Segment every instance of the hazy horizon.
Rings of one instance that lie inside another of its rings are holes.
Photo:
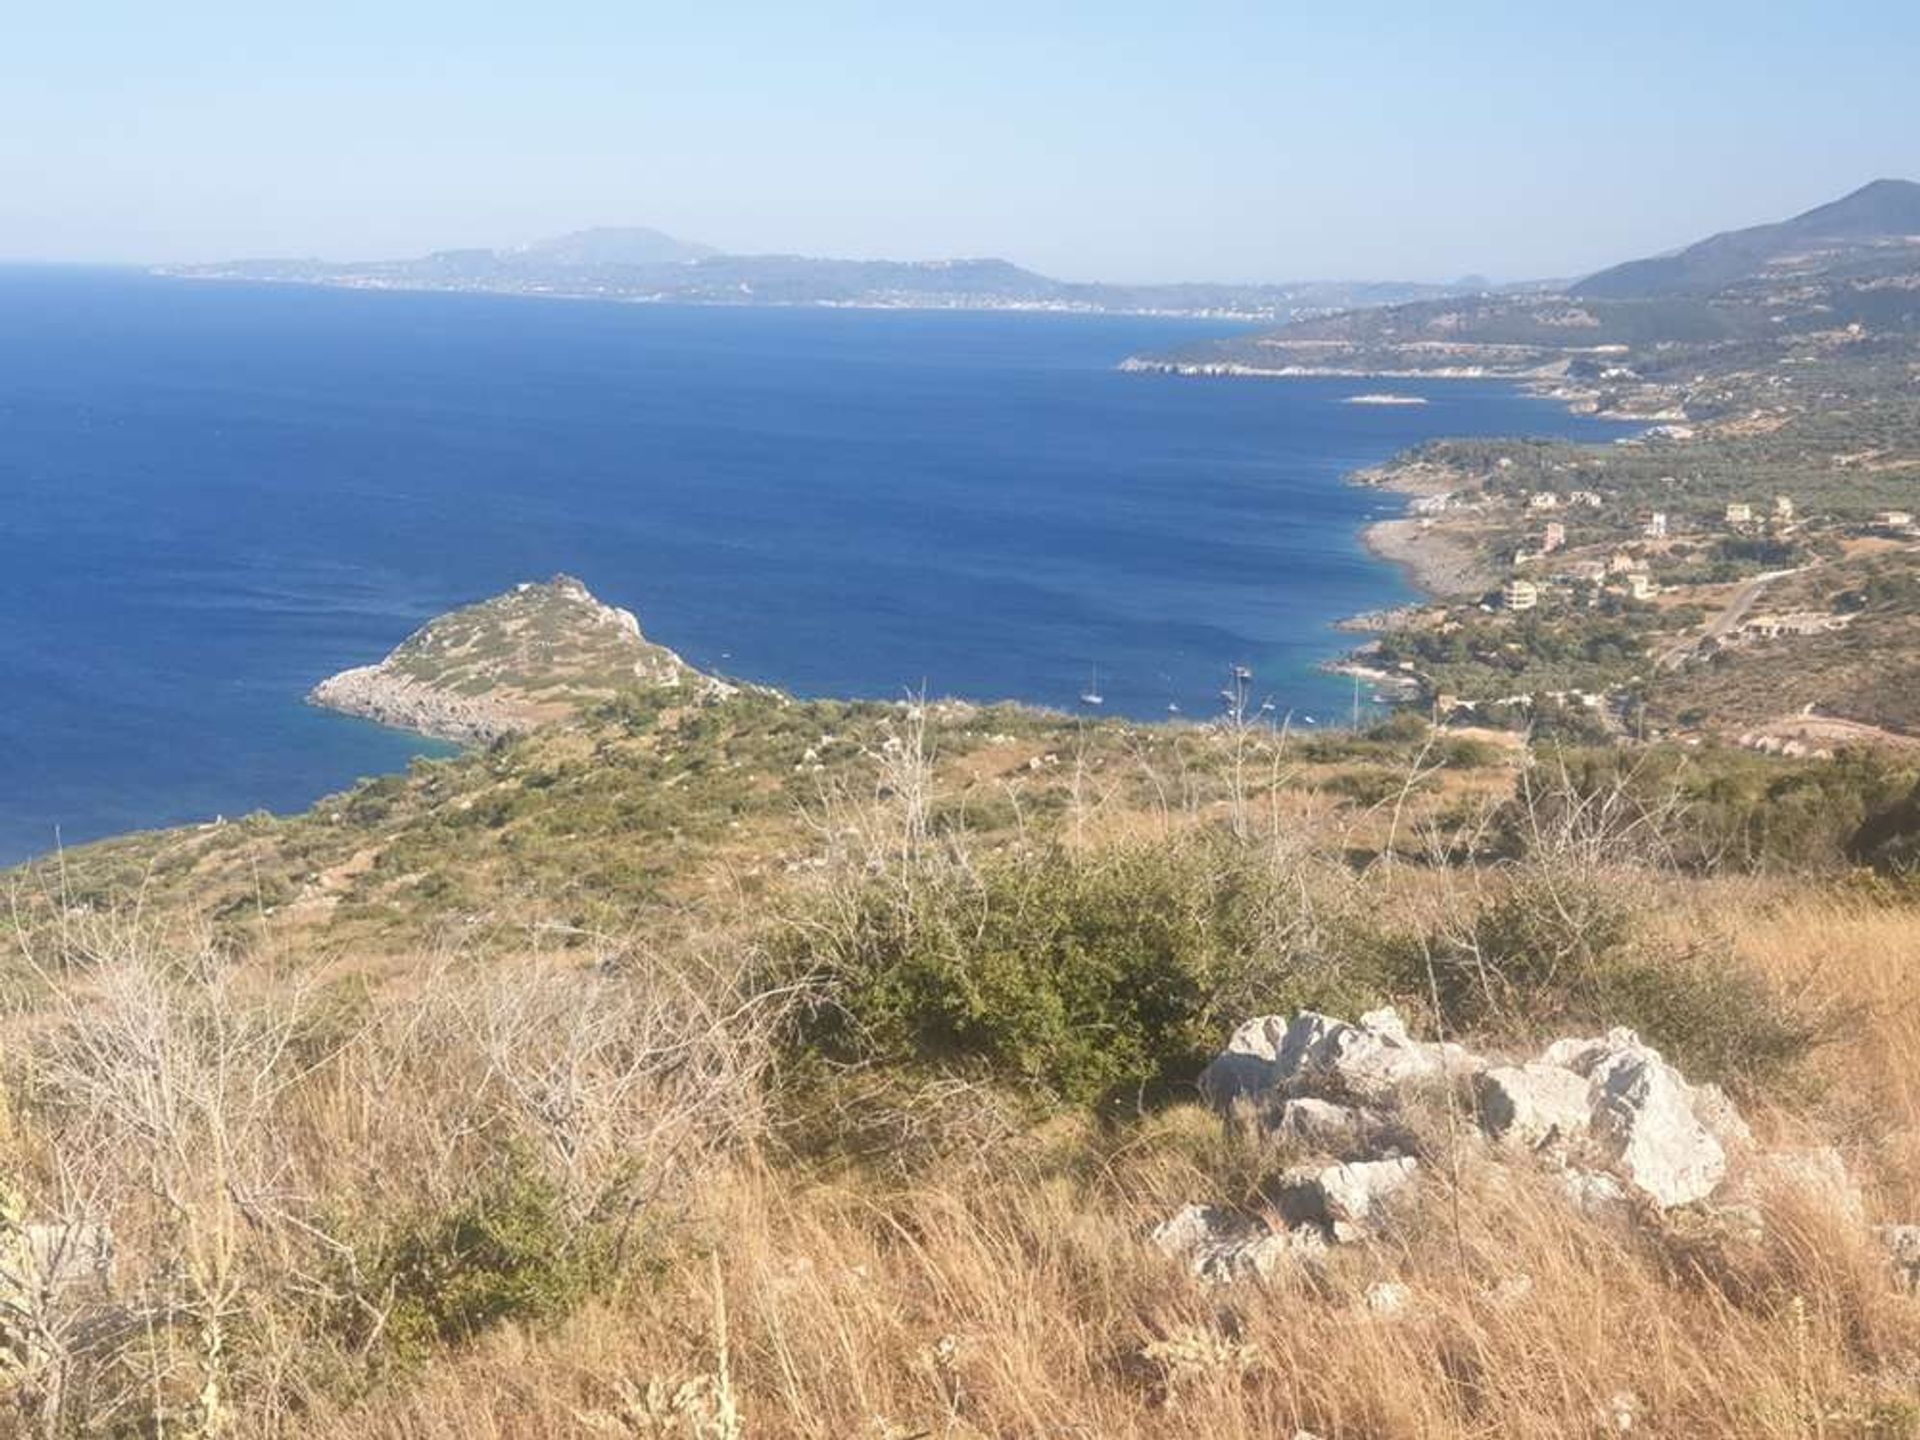
[[[1920,16],[1888,5],[1836,28],[1829,8],[1789,7],[1754,27],[1745,7],[1621,5],[1601,19],[1468,4],[1437,20],[1420,6],[1383,4],[1292,17],[1252,4],[1207,4],[1171,20],[1139,6],[1041,14],[999,3],[941,19],[833,4],[806,12],[746,3],[723,15],[633,11],[595,0],[545,15],[430,0],[401,12],[355,0],[292,21],[216,0],[160,14],[112,0],[82,16],[45,11],[15,18],[0,80],[0,260],[159,264],[275,255],[384,260],[455,248],[516,246],[575,229],[641,225],[731,252],[902,259],[997,256],[1062,279],[1145,282],[1568,277],[1809,208],[1878,178],[1920,176],[1920,104],[1905,83]]]

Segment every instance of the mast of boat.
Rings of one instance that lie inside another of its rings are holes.
[[[1099,690],[1098,684],[1097,665],[1091,668],[1089,685],[1087,690],[1080,695],[1080,700],[1088,706],[1097,707],[1104,704],[1104,697]]]

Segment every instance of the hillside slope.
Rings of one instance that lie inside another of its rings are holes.
[[[1787,269],[1832,268],[1851,260],[1892,252],[1891,259],[1920,245],[1920,183],[1885,178],[1788,220],[1715,235],[1671,255],[1632,261],[1596,273],[1571,288],[1580,297],[1616,299],[1708,294],[1739,282],[1763,279]]]
[[[1911,788],[1914,771],[1665,749],[1615,769],[1605,752],[1543,752],[1400,720],[1374,735],[1301,738],[1259,726],[1143,727],[1007,709],[805,702],[745,691],[692,707],[645,686],[532,733],[357,787],[308,813],[110,841],[17,874],[0,936],[1,1341],[18,1357],[0,1390],[28,1433],[219,1433],[230,1437],[965,1436],[1090,1433],[1130,1440],[1296,1434],[1514,1440],[1636,1431],[1724,1440],[1910,1436],[1920,1325],[1900,1223],[1920,1216],[1920,1036],[1912,999],[1920,920],[1910,889],[1850,873],[1848,817]],[[1355,1111],[1330,1088],[1348,1062],[1426,1063],[1389,1014],[1334,1027],[1314,1090],[1222,1123],[1194,1082],[1228,1041],[1257,1070],[1259,1037],[1307,1007],[1350,1017],[1391,1002],[1413,1035],[1464,1039],[1490,1062],[1530,1058],[1561,1036],[1683,1102],[1684,1132],[1626,1151],[1595,1137],[1488,1142],[1471,1077],[1401,1076]],[[1687,1167],[1683,1197],[1647,1169],[1658,1150]],[[1357,1186],[1387,1174],[1404,1183],[1377,1205]]]

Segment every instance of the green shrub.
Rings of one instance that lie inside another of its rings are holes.
[[[1432,759],[1445,768],[1459,770],[1487,768],[1501,763],[1506,757],[1506,753],[1501,747],[1482,739],[1464,736],[1450,736],[1441,740],[1435,745]]]
[[[799,1052],[831,1061],[957,1067],[1013,1081],[1048,1098],[1083,1104],[1116,1093],[1158,1089],[1191,1078],[1233,1025],[1255,1012],[1374,996],[1375,992],[1307,953],[1296,930],[1299,902],[1247,852],[1224,838],[1152,842],[1084,854],[1062,850],[992,857],[976,869],[944,864],[911,876],[876,876],[850,896],[788,925],[774,946],[783,979],[803,974],[825,982],[833,1001],[810,1012],[793,1037]]]
[[[1407,770],[1377,766],[1369,766],[1335,774],[1323,782],[1323,789],[1367,809],[1381,805],[1408,793],[1417,793],[1433,788],[1434,780],[1430,774],[1414,776]]]
[[[1703,949],[1676,950],[1653,942],[1644,921],[1650,901],[1619,876],[1541,864],[1516,870],[1512,883],[1473,912],[1464,935],[1401,940],[1397,969],[1403,989],[1426,980],[1441,1006],[1443,1023],[1454,1033],[1493,1031],[1530,1043],[1542,1034],[1583,1033],[1622,1025],[1637,1030],[1688,1075],[1750,1089],[1777,1085],[1823,1036],[1821,1024],[1729,958]]]
[[[1528,854],[1533,834],[1555,832],[1570,812],[1607,810],[1618,829],[1637,831],[1643,843],[1657,841],[1655,858],[1689,871],[1839,871],[1856,862],[1892,868],[1901,863],[1902,797],[1916,783],[1912,761],[1864,748],[1842,750],[1833,760],[1785,759],[1713,745],[1692,752],[1664,746],[1639,751],[1562,749],[1553,752],[1554,777],[1549,784],[1523,778],[1515,797],[1496,819],[1496,832],[1508,857]]]
[[[504,1173],[452,1210],[415,1216],[384,1237],[362,1261],[363,1292],[387,1312],[378,1338],[390,1356],[406,1364],[418,1361],[436,1346],[463,1343],[502,1322],[549,1320],[568,1313],[611,1276],[610,1248],[591,1227],[569,1221],[551,1184],[511,1164]],[[359,1307],[343,1312],[341,1325],[358,1344],[371,1338],[370,1321]]]

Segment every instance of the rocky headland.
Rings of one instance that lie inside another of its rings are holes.
[[[546,582],[519,584],[505,594],[449,612],[423,625],[378,663],[350,668],[321,681],[308,695],[312,704],[386,725],[462,744],[486,743],[558,720],[629,690],[686,686],[697,692],[724,686],[685,663],[677,654],[646,639],[633,612],[601,602],[577,579],[562,574]]]

